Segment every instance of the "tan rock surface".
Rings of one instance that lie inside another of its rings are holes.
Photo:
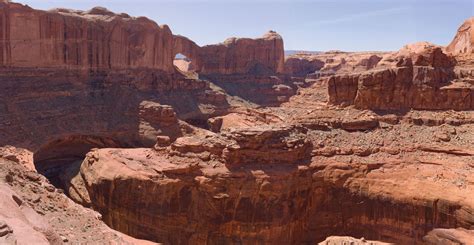
[[[370,241],[363,239],[365,238],[358,239],[351,237],[343,237],[331,236],[333,237],[329,237],[324,241],[319,243],[319,245],[344,245],[348,244],[355,245],[366,245],[364,244],[371,245],[388,245],[391,243],[387,243],[375,241]]]
[[[474,32],[473,26],[474,18],[471,17],[462,24],[457,31],[456,35],[452,41],[446,48],[447,52],[449,52],[457,56],[472,57],[474,38],[473,32]]]

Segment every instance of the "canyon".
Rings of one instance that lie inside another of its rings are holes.
[[[63,9],[37,10],[19,3],[0,1],[0,243],[21,244],[319,244],[474,244],[474,106],[473,19],[468,19],[459,29],[451,44],[445,47],[425,42],[409,44],[394,52],[352,52],[334,51],[285,55],[283,38],[276,31],[269,31],[259,38],[230,38],[219,44],[200,46],[187,37],[174,34],[167,25],[160,25],[145,17],[133,17],[98,7],[87,11]]]

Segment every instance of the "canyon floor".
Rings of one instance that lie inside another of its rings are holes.
[[[444,47],[424,42],[408,45],[395,52],[341,52],[296,53],[285,57],[282,36],[271,30],[260,38],[229,38],[222,43],[200,47],[188,38],[173,34],[168,26],[158,24],[144,17],[133,17],[98,7],[87,11],[56,9],[48,11],[36,10],[21,4],[2,1],[0,7],[0,158],[0,244],[359,244],[474,244],[474,51],[474,19],[469,19],[461,26],[452,43]]]

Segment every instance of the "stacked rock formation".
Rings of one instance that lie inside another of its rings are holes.
[[[406,46],[398,52],[387,56],[373,69],[363,73],[359,73],[333,76],[328,80],[328,88],[329,102],[338,105],[353,105],[360,109],[391,110],[422,109],[429,110],[445,110],[449,109],[460,110],[469,110],[474,108],[471,98],[474,91],[472,85],[464,79],[458,79],[455,70],[455,60],[443,52],[442,48],[428,43],[419,43]]]

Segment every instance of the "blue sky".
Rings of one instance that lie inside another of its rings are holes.
[[[15,0],[35,8],[46,9],[57,7],[80,9],[89,9],[94,6],[103,6],[115,12],[126,12],[133,16],[146,16],[161,24],[168,24],[174,33],[189,37],[200,45],[218,43],[231,36],[244,37],[259,37],[269,30],[275,30],[283,36],[286,50],[308,50],[321,51],[335,49],[349,51],[380,50],[397,50],[405,44],[420,41],[427,41],[446,46],[452,39],[459,25],[466,19],[474,15],[474,0],[47,0]]]

